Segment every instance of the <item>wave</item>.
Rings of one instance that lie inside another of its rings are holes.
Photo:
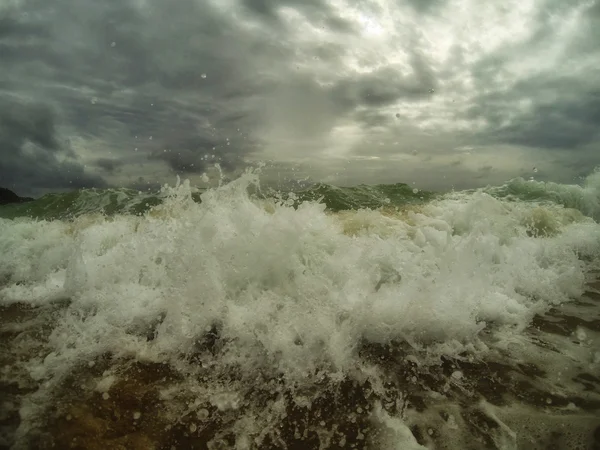
[[[57,193],[48,194],[31,202],[9,205],[0,207],[0,217],[5,218],[27,217],[45,220],[66,220],[89,214],[101,214],[111,216],[117,214],[127,214],[140,215],[163,203],[168,195],[166,189],[156,192],[143,192],[125,188],[112,188],[110,189],[83,189],[61,194]],[[329,211],[336,212],[347,210],[391,208],[400,208],[410,205],[418,205],[449,194],[418,190],[403,183],[375,185],[360,185],[352,187],[341,187],[322,183],[318,183],[308,188],[294,192],[278,192],[271,190],[264,192],[255,187],[252,191],[257,198],[271,198],[286,201],[296,207],[303,202],[319,202],[324,204]],[[500,186],[490,186],[480,189],[464,191],[467,195],[477,192],[484,192],[494,197],[514,201],[544,204],[556,204],[577,210],[590,217],[597,219],[600,215],[600,172],[595,172],[587,177],[583,185],[570,185],[515,178]],[[202,200],[202,194],[206,189],[194,188],[191,197],[199,204]]]
[[[483,448],[508,448],[517,442],[515,417],[527,417],[526,410],[499,410],[526,392],[527,407],[549,400],[562,408],[571,403],[592,412],[597,409],[593,390],[582,394],[572,379],[595,371],[600,363],[593,323],[578,319],[563,341],[540,336],[540,329],[556,329],[563,319],[542,317],[579,299],[600,259],[600,226],[594,219],[596,173],[581,188],[514,180],[503,187],[444,194],[413,192],[406,184],[339,188],[323,184],[288,196],[260,195],[258,174],[249,172],[231,183],[201,192],[184,182],[153,195],[124,190],[87,191],[43,197],[27,207],[36,218],[0,219],[0,303],[4,313],[19,304],[37,316],[26,323],[9,322],[15,357],[2,376],[36,387],[20,408],[22,440],[41,422],[52,428],[47,411],[67,386],[84,386],[76,393],[101,404],[122,391],[128,377],[139,377],[141,363],[157,387],[172,416],[159,419],[162,427],[184,425],[187,435],[211,417],[227,431],[210,437],[224,447],[253,448],[252,442],[276,448],[284,428],[288,440],[314,439],[308,448],[326,447],[343,427],[355,442],[371,429],[371,448],[418,448],[443,441],[464,449],[475,422]],[[506,399],[476,381],[490,374],[488,365],[526,378],[518,389],[508,374],[497,374]],[[445,401],[444,417],[435,408]]]

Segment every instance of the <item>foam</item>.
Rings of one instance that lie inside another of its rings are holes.
[[[587,260],[600,255],[600,226],[592,220],[560,206],[524,204],[499,200],[483,192],[452,194],[420,207],[398,212],[359,211],[330,214],[318,203],[304,203],[298,207],[253,200],[247,194],[249,186],[258,184],[258,175],[249,172],[236,181],[203,193],[201,205],[192,201],[188,182],[164,190],[167,200],[144,216],[82,217],[71,222],[0,220],[1,247],[0,274],[7,281],[0,291],[0,302],[45,305],[62,298],[70,301],[49,338],[49,350],[42,358],[29,361],[28,369],[32,378],[55,383],[80,364],[84,364],[105,353],[147,361],[165,361],[183,365],[208,333],[219,333],[220,343],[218,365],[235,365],[250,374],[257,370],[275,373],[301,384],[322,369],[333,379],[361,369],[370,378],[369,367],[358,367],[357,350],[363,341],[383,344],[402,339],[415,348],[425,348],[432,362],[442,354],[457,356],[465,351],[479,358],[493,350],[480,338],[483,329],[494,333],[494,349],[505,349],[518,344],[522,358],[533,357],[538,350],[520,337],[534,315],[582,294]],[[404,448],[420,448],[401,420],[378,414],[390,440],[404,438]],[[211,397],[217,408],[230,409],[240,404],[235,394],[215,394]],[[542,215],[553,231],[539,235],[531,232],[531,217]],[[97,389],[107,389],[113,381],[109,376]]]
[[[402,337],[421,343],[472,342],[487,323],[523,328],[535,312],[582,293],[585,269],[577,253],[598,254],[600,226],[584,218],[561,227],[560,234],[542,239],[529,237],[522,218],[532,210],[528,205],[505,203],[482,193],[452,197],[431,203],[418,212],[409,212],[407,221],[362,211],[335,216],[325,213],[321,204],[305,203],[297,209],[279,205],[270,213],[247,197],[246,187],[258,180],[251,173],[232,183],[204,194],[201,206],[191,201],[189,184],[180,186],[160,209],[143,217],[119,216],[112,219],[79,220],[74,223],[2,221],[3,253],[1,272],[13,281],[0,292],[2,303],[21,302],[36,304],[58,297],[71,298],[71,306],[51,338],[56,352],[44,362],[49,374],[78,360],[106,351],[141,353],[158,357],[191,350],[194,341],[217,322],[225,338],[236,341],[230,356],[241,360],[275,362],[291,374],[303,366],[309,371],[326,362],[343,371],[352,365],[353,351],[360,339],[383,342]],[[135,333],[153,326],[160,317],[164,317],[151,344]],[[344,222],[351,219],[358,231],[350,235],[344,233]],[[563,208],[552,211],[558,222],[565,216]],[[391,272],[398,274],[394,282],[385,282]],[[372,232],[373,226],[388,232]]]
[[[489,187],[484,190],[498,195],[507,196],[507,198],[525,199],[529,200],[536,199],[542,202],[546,201],[550,201],[561,204],[568,208],[574,208],[586,215],[596,219],[600,219],[600,167],[596,167],[594,171],[586,177],[582,185],[572,184],[574,185],[551,182],[546,182],[534,180],[526,180],[522,178],[517,178],[500,187]]]

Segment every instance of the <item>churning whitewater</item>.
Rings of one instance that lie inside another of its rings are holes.
[[[343,189],[322,185],[308,191],[276,197],[260,194],[259,175],[251,170],[233,182],[200,193],[187,182],[164,188],[157,196],[123,191],[54,195],[32,204],[0,208],[0,266],[0,359],[3,363],[0,448],[261,448],[478,449],[593,448],[600,436],[600,282],[600,173],[591,174],[581,187],[515,179],[500,187],[444,194],[418,193],[403,185]]]

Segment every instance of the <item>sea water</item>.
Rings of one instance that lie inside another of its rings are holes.
[[[600,446],[600,224],[600,173],[592,173],[581,187],[515,179],[502,186],[443,194],[413,191],[407,185],[340,187],[320,185],[298,193],[272,196],[261,189],[258,172],[249,171],[237,180],[213,189],[198,191],[186,181],[152,195],[123,189],[48,195],[32,203],[0,208],[0,389],[0,448],[275,448],[302,449],[351,448],[388,449],[586,449]]]

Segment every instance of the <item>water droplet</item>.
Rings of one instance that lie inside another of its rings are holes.
[[[202,73],[201,76],[202,79],[206,79],[207,78],[207,74],[206,73]]]

